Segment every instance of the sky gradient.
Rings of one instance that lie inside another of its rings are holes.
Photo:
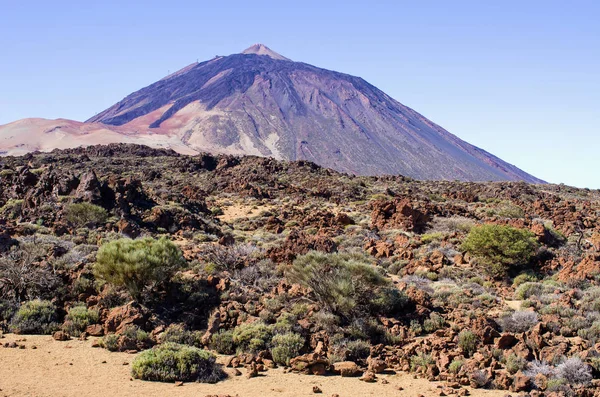
[[[0,125],[26,117],[63,118],[83,121],[117,102],[125,96],[193,62],[236,53],[260,41],[288,58],[361,77],[466,141],[480,147],[546,181],[600,189],[600,23],[600,2],[592,1],[409,1],[379,1],[375,2],[308,0],[288,5],[280,1],[107,1],[90,3],[78,1],[26,1],[1,4],[0,25]]]

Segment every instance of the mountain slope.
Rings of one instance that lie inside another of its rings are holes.
[[[488,153],[461,140],[360,78],[292,61],[261,45],[255,45],[244,52],[191,65],[172,75],[136,92],[89,120],[115,126],[126,126],[133,129],[148,128],[167,135],[175,134],[187,145],[194,149],[236,154],[251,154],[291,160],[305,159],[341,171],[359,174],[402,174],[420,179],[509,180],[541,181]]]
[[[266,156],[288,160],[308,160],[339,171],[363,175],[400,174],[419,179],[453,179],[474,181],[521,180],[536,183],[543,182],[494,156],[465,142],[360,78],[292,61],[259,43],[240,53],[192,64],[128,96],[118,103],[93,117],[87,123],[103,126],[118,135],[106,134],[116,143],[120,134],[125,134],[127,142],[144,143],[151,137],[150,144],[183,148],[190,151]],[[81,138],[76,134],[71,134],[74,147]]]

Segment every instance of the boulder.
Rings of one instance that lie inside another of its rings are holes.
[[[341,375],[343,377],[355,377],[361,375],[361,371],[359,367],[355,362],[349,361],[345,361],[343,362],[338,362],[333,364],[333,369],[334,373]]]
[[[292,371],[306,374],[310,374],[323,375],[325,374],[328,363],[327,359],[315,353],[309,353],[304,355],[293,358],[290,361],[290,366]]]
[[[146,322],[148,317],[147,313],[144,313],[140,305],[134,302],[131,302],[125,305],[111,309],[104,324],[104,334],[112,333],[121,334],[125,328],[132,325],[143,326]]]

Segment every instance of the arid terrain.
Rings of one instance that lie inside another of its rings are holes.
[[[427,397],[439,396],[443,383],[429,381],[406,374],[384,374],[379,377],[388,383],[366,383],[354,378],[335,376],[316,377],[290,373],[284,373],[282,369],[273,369],[257,377],[235,376],[232,371],[229,379],[216,384],[186,383],[179,387],[169,383],[149,382],[131,379],[129,365],[136,355],[91,348],[90,341],[73,340],[68,342],[57,342],[49,336],[22,336],[8,335],[0,343],[15,341],[26,349],[0,349],[1,362],[12,364],[3,366],[0,370],[0,394],[5,396],[68,397],[108,395],[128,396],[183,396],[228,395],[244,397],[279,396],[285,397],[304,396],[314,396],[313,387],[318,386],[326,397],[336,393],[342,396],[401,396],[414,397],[420,395]],[[504,392],[489,390],[471,390],[471,396],[504,396]]]
[[[403,176],[368,177],[338,173],[306,161],[288,162],[261,157],[202,154],[188,157],[169,150],[133,145],[117,144],[0,158],[0,325],[5,336],[0,341],[0,394],[12,396],[145,395],[334,396],[419,396],[466,395],[597,396],[600,380],[600,192],[561,185],[500,182],[417,181]]]

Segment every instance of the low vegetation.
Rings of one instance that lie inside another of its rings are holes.
[[[218,381],[224,375],[211,352],[228,355],[231,366],[269,370],[272,365],[286,366],[290,372],[333,374],[333,364],[340,363],[357,372],[412,371],[414,375],[461,385],[509,390],[514,394],[592,395],[600,372],[600,231],[600,192],[553,185],[536,186],[513,182],[479,183],[416,181],[401,177],[362,177],[335,173],[306,162],[279,162],[272,159],[201,155],[189,157],[138,146],[116,145],[1,158],[0,165],[0,332],[55,334],[55,338],[98,336],[97,343],[112,352],[140,352],[131,368],[135,378],[158,381]]]
[[[125,287],[133,298],[139,298],[145,287],[168,281],[175,271],[184,265],[185,261],[179,248],[166,238],[155,239],[148,237],[136,240],[128,239],[121,239],[109,242],[101,246],[98,252],[94,272],[100,278],[114,285]]]
[[[139,354],[132,363],[132,376],[137,379],[165,382],[184,381],[189,381],[205,383],[214,383],[227,377],[218,364],[216,364],[215,356],[205,350],[190,346],[167,342]]]

